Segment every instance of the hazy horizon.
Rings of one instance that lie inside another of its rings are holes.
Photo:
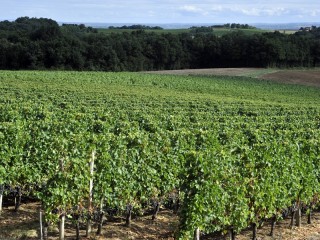
[[[175,22],[169,23],[153,23],[131,22],[102,22],[70,21],[58,21],[55,19],[51,19],[57,21],[60,25],[65,24],[85,24],[86,26],[90,26],[96,28],[107,28],[111,26],[118,27],[126,25],[129,26],[137,24],[149,26],[159,26],[165,29],[183,29],[188,28],[192,26],[209,26],[222,24],[233,23],[247,24],[246,22],[242,23],[243,22],[222,22],[200,23],[173,23]],[[318,22],[299,22],[277,23],[262,23],[264,22],[256,23],[249,23],[249,25],[259,28],[269,30],[296,30],[302,27],[320,26],[320,21]],[[0,18],[0,21],[14,21],[17,19],[4,19]],[[28,17],[33,18],[28,16],[20,16],[23,17]],[[45,18],[47,17],[42,17]]]
[[[126,25],[128,26],[136,24],[138,24],[150,26],[159,26],[165,29],[181,29],[188,28],[192,26],[206,26],[224,24],[228,23],[232,23],[233,22],[215,23],[140,23],[136,22],[126,23],[103,23],[95,22],[97,23],[91,22],[59,22],[59,24],[73,24],[71,23],[78,24],[84,24],[87,26],[89,26],[97,28],[107,28],[110,26],[118,27]],[[298,23],[253,23],[249,24],[258,28],[269,30],[267,29],[278,30],[280,29],[285,30],[289,29],[296,30],[302,27],[307,27],[315,25],[320,25],[320,22],[304,22],[306,23],[300,22],[302,23],[296,22]]]

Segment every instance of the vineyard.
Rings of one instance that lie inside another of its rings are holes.
[[[80,228],[86,227],[86,235],[101,234],[110,216],[124,216],[124,224],[130,228],[132,217],[148,214],[156,221],[160,206],[167,206],[179,215],[180,223],[176,233],[176,239],[192,239],[194,235],[215,233],[234,239],[241,230],[251,227],[254,240],[258,225],[264,220],[271,219],[271,235],[276,221],[288,215],[292,216],[292,224],[301,224],[301,211],[305,211],[312,221],[312,210],[318,207],[320,188],[320,90],[312,87],[288,85],[245,77],[207,76],[180,76],[139,73],[119,73],[36,71],[0,71],[0,206],[12,201],[18,213],[22,197],[29,197],[41,202],[41,229],[38,236],[45,240],[50,236],[49,226],[59,224],[59,238],[64,240],[65,222],[71,223],[75,230],[75,238],[80,239]]]

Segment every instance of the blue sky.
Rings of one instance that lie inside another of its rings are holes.
[[[227,23],[231,22],[242,23],[279,23],[302,22],[320,22],[320,0],[259,0],[255,1],[245,0],[204,0],[200,1],[192,0],[111,0],[53,0],[49,1],[45,0],[0,0],[1,5],[0,12],[0,20],[14,20],[18,17],[22,16],[51,18],[60,22],[80,22],[87,23],[94,22],[117,23]]]

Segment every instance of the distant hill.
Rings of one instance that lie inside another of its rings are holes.
[[[251,23],[250,25],[261,29],[274,30],[298,30],[302,27],[319,26],[320,26],[320,22],[312,22],[306,23],[301,22],[303,23]],[[168,23],[164,24],[158,23],[143,23],[143,25],[148,25],[146,26],[154,27],[158,26],[164,29],[187,29],[193,26],[210,26],[218,24],[223,24],[221,23]],[[140,24],[142,23],[83,23],[87,26],[90,26],[96,28],[109,28],[110,26],[119,27],[126,25]]]

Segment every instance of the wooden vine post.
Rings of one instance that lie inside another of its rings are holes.
[[[42,210],[40,207],[39,212],[39,216],[40,230],[40,240],[43,240],[43,229],[42,214]]]
[[[89,190],[88,207],[88,213],[91,214],[92,209],[93,191],[93,176],[94,168],[95,154],[96,154],[95,150],[93,150],[91,155],[90,166],[90,173]],[[92,227],[91,216],[88,216],[86,230],[86,237],[90,237],[89,236],[92,231]]]
[[[65,215],[64,213],[60,216],[59,229],[59,240],[64,240],[65,226]]]
[[[3,196],[4,188],[2,184],[0,184],[0,214],[1,216],[2,208]]]
[[[65,236],[65,209],[63,209],[63,211],[60,216],[59,227],[59,240],[64,240]],[[63,159],[60,159],[59,166],[60,164],[60,171],[63,172],[64,172],[64,164]]]
[[[194,240],[200,240],[200,230],[198,227],[194,232]]]

